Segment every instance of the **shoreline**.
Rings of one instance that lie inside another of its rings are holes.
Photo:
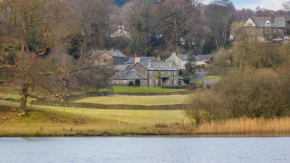
[[[269,133],[261,134],[254,133],[250,134],[198,134],[166,134],[162,133],[158,134],[153,133],[147,134],[133,134],[135,133],[129,134],[115,134],[107,132],[103,132],[105,133],[100,133],[90,134],[86,133],[66,134],[50,134],[40,133],[22,134],[18,133],[8,134],[0,134],[0,139],[3,138],[55,138],[82,138],[103,137],[107,138],[112,137],[124,137],[122,138],[131,137],[137,138],[140,137],[146,137],[150,138],[150,137],[171,138],[256,138],[261,138],[290,137],[290,133],[280,134]]]

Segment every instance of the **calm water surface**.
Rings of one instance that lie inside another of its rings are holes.
[[[290,138],[154,138],[115,138],[26,138],[0,138],[0,162],[3,163],[290,163]]]

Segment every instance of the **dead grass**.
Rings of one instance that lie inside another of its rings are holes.
[[[279,134],[290,133],[290,118],[274,119],[267,120],[263,118],[255,119],[243,118],[239,118],[241,119],[235,119],[227,120],[226,122],[222,123],[218,123],[204,124],[197,128],[197,130],[193,133],[200,134],[276,134],[274,133]]]

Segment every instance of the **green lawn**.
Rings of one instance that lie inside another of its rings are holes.
[[[168,93],[177,92],[183,92],[187,90],[183,89],[167,89],[163,88],[147,87],[135,87],[119,86],[115,86],[111,89],[115,92],[122,92],[139,93],[163,93],[170,92]],[[103,90],[99,90],[102,91],[106,91],[109,89],[101,89]]]
[[[15,93],[6,93],[0,92],[0,98],[9,98],[19,100],[21,99],[20,95]],[[35,100],[33,98],[29,97],[28,98],[29,103],[30,101]]]
[[[111,104],[136,105],[143,105],[147,106],[158,105],[167,105],[180,104],[184,104],[188,103],[188,100],[189,96],[187,95],[169,95],[149,96],[129,96],[118,95],[114,96],[110,96],[94,97],[89,97],[81,100],[75,101],[78,103],[87,103],[106,104]]]
[[[37,133],[41,133],[55,135],[61,135],[81,132],[86,133],[96,133],[108,132],[119,135],[128,133],[141,134],[145,134],[148,132],[153,132],[153,125],[156,124],[169,124],[167,125],[178,123],[183,119],[188,120],[184,111],[180,110],[110,110],[79,108],[69,108],[45,106],[34,106],[28,105],[29,111],[29,115],[26,117],[19,116],[17,112],[1,112],[1,107],[8,106],[14,108],[18,108],[19,104],[0,100],[0,135],[4,135],[16,133],[20,133],[29,135]],[[176,129],[163,129],[171,131],[165,131],[174,133]],[[9,118],[4,122],[2,119]]]

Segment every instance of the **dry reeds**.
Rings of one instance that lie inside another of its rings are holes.
[[[253,119],[245,118],[241,118],[239,119],[231,119],[226,121],[222,123],[207,123],[200,126],[194,132],[194,133],[199,134],[256,134],[261,134],[274,133],[281,134],[286,133],[290,133],[290,118],[283,118],[269,119],[259,118]]]

